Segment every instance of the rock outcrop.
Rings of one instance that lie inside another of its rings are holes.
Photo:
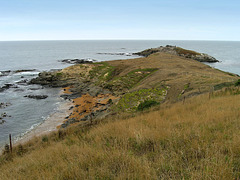
[[[63,129],[71,124],[82,121],[92,121],[97,118],[101,118],[105,117],[110,113],[109,108],[110,106],[118,100],[118,97],[116,97],[110,94],[99,94],[96,96],[91,96],[90,94],[86,93],[77,98],[73,99],[74,106],[70,107],[70,110],[72,110],[72,112],[68,117],[67,115],[66,120],[61,126]]]
[[[4,86],[0,87],[0,92],[2,92],[10,88],[18,88],[18,86],[14,84],[5,84]]]
[[[67,81],[62,81],[60,75],[61,77],[61,74],[57,72],[41,72],[43,73],[39,73],[38,77],[36,78],[31,79],[29,83],[30,84],[39,84],[44,86],[57,87],[62,87],[67,85],[66,82]]]

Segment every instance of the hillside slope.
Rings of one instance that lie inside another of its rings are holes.
[[[228,89],[216,92],[210,96],[210,100],[208,95],[202,95],[186,100],[184,104],[181,102],[171,105],[171,107],[158,107],[147,112],[138,114],[134,117],[124,118],[118,116],[107,119],[101,123],[84,126],[77,126],[70,128],[66,131],[60,131],[54,134],[33,140],[26,145],[17,147],[12,155],[6,155],[1,157],[0,166],[0,175],[1,179],[98,179],[240,179],[240,145],[239,147],[240,127],[240,98],[238,89]]]

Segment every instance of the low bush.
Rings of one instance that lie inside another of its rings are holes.
[[[147,100],[143,102],[138,105],[137,110],[140,111],[144,111],[142,110],[147,109],[153,106],[158,105],[159,105],[159,103],[153,100]]]
[[[240,86],[240,79],[238,79],[235,84],[235,86]]]

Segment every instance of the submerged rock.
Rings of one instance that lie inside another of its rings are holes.
[[[45,95],[27,95],[25,96],[24,97],[40,100],[38,99],[45,99],[49,96]]]

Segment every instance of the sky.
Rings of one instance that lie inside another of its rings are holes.
[[[115,39],[124,40],[128,39],[133,40],[214,40],[221,40],[240,41],[240,0],[0,0],[0,41],[25,40],[110,40]]]

